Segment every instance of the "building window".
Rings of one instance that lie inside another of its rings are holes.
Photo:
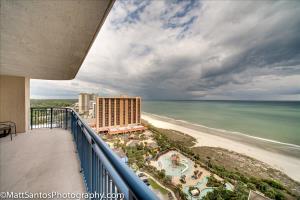
[[[114,111],[115,113],[115,103],[114,99],[110,99],[111,101],[111,126],[112,126],[116,125],[114,124],[115,116]]]
[[[131,99],[128,99],[128,124],[131,124]]]
[[[137,122],[140,123],[140,116],[141,118],[140,111],[140,105],[141,107],[140,103],[140,99],[138,99],[137,102]]]
[[[105,126],[109,126],[109,99],[105,99]]]
[[[126,118],[125,113],[126,113],[125,110],[126,110],[125,103],[125,99],[123,99],[123,125],[125,125],[125,116]]]
[[[99,127],[103,127],[103,106],[102,99],[97,100],[99,101],[99,108],[98,106],[99,112]]]
[[[136,99],[133,99],[133,123],[136,123]]]
[[[116,125],[120,125],[120,99],[117,99],[116,102]]]

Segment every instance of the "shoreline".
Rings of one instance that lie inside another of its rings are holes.
[[[298,173],[300,165],[300,146],[292,144],[283,143],[267,139],[250,136],[236,132],[231,132],[224,130],[211,128],[197,124],[190,123],[182,120],[178,120],[153,114],[142,112],[142,118],[158,128],[171,129],[182,132],[191,136],[197,140],[195,147],[200,146],[218,147],[237,152],[256,159],[266,163],[272,167],[286,173],[291,178],[299,182],[300,182],[300,174]]]
[[[151,113],[143,112],[143,115],[148,116],[150,116],[154,118],[156,117],[158,119],[165,119],[164,121],[170,122],[171,121],[177,122],[179,125],[179,123],[183,123],[189,125],[191,125],[199,127],[206,129],[210,129],[211,130],[228,134],[233,134],[238,136],[239,137],[246,137],[258,140],[260,140],[272,143],[277,144],[285,145],[290,147],[293,148],[293,147],[300,150],[300,145],[289,143],[277,141],[275,140],[258,137],[257,136],[247,135],[247,134],[235,131],[230,131],[223,129],[218,128],[214,128],[206,126],[199,124],[194,123],[183,120],[181,120],[165,116]],[[300,156],[299,157],[300,159]]]

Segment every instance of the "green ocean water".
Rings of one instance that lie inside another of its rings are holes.
[[[183,120],[192,123],[225,130],[230,131],[238,132],[256,137],[268,139],[286,143],[300,145],[300,102],[281,102],[235,101],[146,101],[144,100],[142,104],[142,111],[145,112],[168,117],[178,120]]]

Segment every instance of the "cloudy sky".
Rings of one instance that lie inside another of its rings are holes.
[[[252,100],[300,100],[300,1],[254,1],[250,2],[242,1],[171,1],[155,0],[153,1],[116,1],[116,2],[75,79],[68,81],[53,81],[31,80],[31,98],[77,98],[78,92],[94,92],[100,95],[117,95],[124,94],[141,96],[145,99],[229,99]]]

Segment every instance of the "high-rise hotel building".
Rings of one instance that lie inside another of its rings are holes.
[[[120,97],[98,97],[96,101],[96,124],[97,132],[106,132],[114,134],[115,133],[122,133],[136,131],[145,129],[141,124],[141,97],[132,97],[122,96]]]
[[[79,108],[79,114],[85,114],[83,113],[90,111],[88,110],[92,108],[92,104],[95,100],[96,99],[96,95],[94,94],[84,93],[80,93],[79,96],[78,106]]]

